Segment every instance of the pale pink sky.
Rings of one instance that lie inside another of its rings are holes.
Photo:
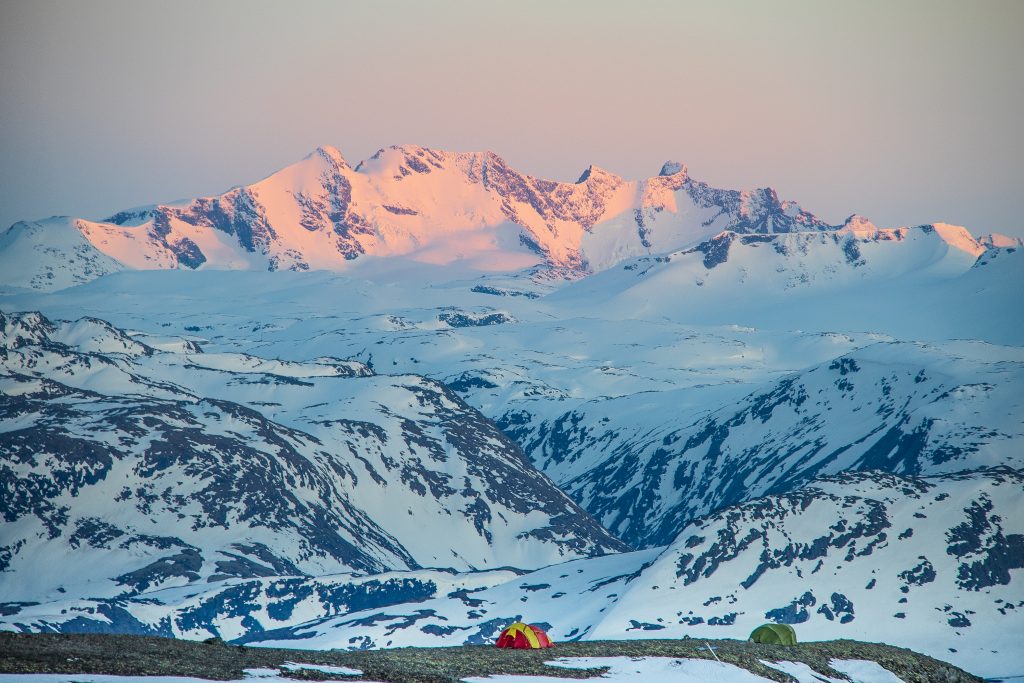
[[[1024,24],[1024,2],[915,0],[843,2],[632,2],[521,0],[510,2],[70,2],[0,2],[0,225],[59,213],[97,218],[134,205],[216,193],[259,178],[325,144],[336,145],[353,164],[383,146],[407,142],[454,150],[492,149],[522,171],[570,181],[592,162],[632,179],[653,175],[667,158],[686,162],[694,178],[737,189],[768,184],[831,222],[858,211],[882,226],[940,221],[964,224],[977,234],[996,231],[1024,236],[1017,192],[1024,183],[1024,50],[1018,33]]]

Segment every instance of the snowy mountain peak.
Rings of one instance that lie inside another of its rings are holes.
[[[777,207],[781,209],[781,204],[775,189],[771,187],[765,187],[742,191],[740,195],[741,199],[741,210],[748,215],[757,213],[766,209],[770,210]]]
[[[964,227],[940,223],[921,225],[910,228],[905,227],[895,228],[880,228],[864,217],[853,213],[839,229],[837,235],[842,236],[846,235],[855,240],[879,242],[879,241],[900,242],[910,238],[923,239],[933,241],[938,237],[938,243],[968,254],[973,258],[977,258],[986,250],[986,246],[981,243]]]
[[[7,316],[0,310],[0,349],[11,350],[30,345],[40,344],[47,340],[54,331],[53,325],[39,312],[29,312],[18,315]]]
[[[423,157],[429,155],[443,157],[451,153],[446,151],[433,149],[419,145],[406,143],[406,144],[393,145],[388,148],[399,152],[408,157],[413,156]]]
[[[872,234],[878,230],[877,226],[864,216],[854,213],[847,218],[843,225],[843,229],[848,229],[856,234]]]
[[[1018,248],[1024,246],[1024,239],[1017,237],[1010,236],[999,233],[992,233],[978,238],[978,243],[987,248]]]
[[[358,164],[355,168],[356,172],[372,177],[374,180],[390,184],[390,181],[400,182],[406,179],[427,176],[437,172],[446,177],[450,173],[456,176],[466,175],[469,168],[479,164],[478,160],[487,154],[455,152],[434,149],[411,144],[402,144],[379,149],[374,155]],[[389,196],[381,199],[403,203],[403,198],[398,196]]]
[[[688,169],[686,165],[680,162],[668,160],[663,164],[659,172],[659,176],[673,176],[678,174],[687,175]]]
[[[0,235],[0,271],[3,285],[44,290],[60,289],[84,283],[110,273],[122,270],[124,266],[114,257],[94,244],[87,233],[90,222],[55,216],[44,220],[15,223]]]
[[[941,223],[936,223],[926,226],[920,226],[926,231],[934,231],[945,243],[954,248],[970,254],[976,258],[984,253],[985,249],[965,227]]]
[[[623,178],[598,166],[594,165],[590,165],[580,176],[576,183],[579,184],[595,181],[601,181],[615,183],[621,183]]]
[[[395,152],[400,153],[406,162],[411,165],[412,169],[420,173],[426,173],[431,172],[422,166],[424,164],[439,170],[446,164],[454,161],[465,154],[430,148],[412,144],[404,144],[391,147]],[[468,155],[474,156],[473,152]]]
[[[309,158],[315,155],[321,157],[336,166],[345,168],[350,167],[341,152],[335,147],[327,145],[323,145],[316,148],[307,158]]]

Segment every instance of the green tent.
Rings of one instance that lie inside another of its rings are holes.
[[[754,643],[769,644],[796,645],[797,641],[794,629],[789,624],[782,624],[768,623],[756,628],[750,635],[749,640]]]

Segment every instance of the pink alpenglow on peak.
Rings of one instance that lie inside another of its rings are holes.
[[[332,146],[326,145],[324,146],[320,146],[311,154],[307,158],[318,155],[336,165],[342,167],[349,167],[340,150]]]
[[[617,175],[595,165],[590,165],[581,175],[576,183],[579,184],[589,182],[605,182],[615,184],[623,182],[623,179]]]
[[[849,230],[858,235],[870,235],[874,233],[878,230],[877,226],[867,218],[856,213],[849,216],[844,223],[842,227],[844,229]]]
[[[691,178],[684,163],[666,161],[657,177],[631,181],[591,164],[574,183],[536,178],[515,169],[493,152],[453,152],[410,145],[386,147],[353,167],[335,147],[321,146],[297,163],[288,166],[251,185],[238,186],[220,195],[120,212],[102,221],[68,220],[47,230],[75,232],[56,241],[93,252],[94,258],[77,257],[84,271],[71,278],[49,278],[39,268],[8,284],[48,289],[85,281],[119,268],[146,269],[349,270],[359,263],[394,258],[442,266],[457,265],[469,272],[511,272],[535,267],[536,277],[577,278],[613,267],[626,259],[666,253],[695,246],[726,230],[740,235],[848,231],[862,237],[879,231],[870,221],[854,215],[842,226],[829,225],[792,201],[781,200],[772,187],[743,191],[715,188]],[[947,243],[975,254],[985,249],[963,229],[938,224],[933,227]]]
[[[992,233],[979,238],[979,243],[987,248],[1009,248],[1014,249],[1024,246],[1024,239],[1017,237],[1009,236],[998,233]]]
[[[942,239],[946,243],[950,246],[970,254],[976,258],[986,251],[986,247],[979,243],[965,227],[941,223],[935,223],[930,226],[923,226],[926,228],[931,227]]]

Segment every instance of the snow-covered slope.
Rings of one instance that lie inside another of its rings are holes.
[[[1019,248],[1024,246],[1024,238],[1009,236],[998,233],[993,233],[980,237],[978,242],[987,248]]]
[[[726,230],[693,247],[656,257],[641,257],[564,289],[558,296],[594,303],[613,295],[625,307],[640,312],[666,311],[661,297],[651,293],[673,291],[686,303],[699,298],[704,306],[713,306],[725,298],[749,296],[773,299],[812,290],[816,294],[881,281],[906,280],[934,282],[966,273],[986,250],[966,229],[942,224],[893,229],[879,229],[856,215],[836,231],[784,234],[741,234]]]
[[[1017,513],[1024,504],[1024,479],[1018,471],[999,468],[952,475],[906,478],[873,471],[822,478],[792,493],[762,498],[709,515],[684,527],[668,547],[573,561],[522,575],[495,572],[457,576],[425,572],[390,574],[372,578],[326,577],[320,580],[254,579],[216,587],[167,589],[124,600],[66,602],[10,608],[6,627],[62,630],[72,623],[78,628],[109,628],[200,637],[245,635],[242,642],[305,648],[365,647],[488,643],[508,622],[521,619],[544,625],[556,640],[691,636],[743,638],[764,620],[793,624],[802,639],[850,638],[906,645],[979,673],[998,673],[1024,654],[1016,635],[1024,625],[1024,599],[1018,586],[1024,562],[1024,519]]]
[[[106,274],[121,270],[124,266],[91,243],[86,235],[92,224],[86,221],[62,217],[55,217],[40,221],[15,223],[0,235],[0,287],[17,287],[44,290],[56,290],[87,282]]]
[[[561,277],[572,277],[609,267],[624,258],[665,251],[692,244],[725,229],[741,233],[767,233],[830,229],[827,225],[791,202],[780,201],[771,188],[744,192],[716,189],[691,179],[682,165],[666,163],[661,175],[641,181],[629,181],[591,165],[575,184],[539,179],[513,169],[494,153],[456,153],[406,145],[384,149],[353,168],[334,147],[321,147],[306,158],[252,185],[238,187],[218,196],[122,211],[100,222],[68,220],[86,243],[65,234],[54,241],[46,255],[36,254],[36,269],[51,272],[65,267],[60,254],[73,248],[97,261],[103,254],[130,268],[343,270],[359,257],[403,257],[428,264],[459,264],[481,271],[512,271],[540,263]],[[71,275],[54,279],[21,277],[26,285],[51,290],[103,273],[70,264]]]
[[[725,231],[695,246],[658,256],[632,259],[553,292],[551,302],[571,310],[607,317],[634,318],[665,318],[705,324],[737,324],[786,329],[812,329],[836,331],[882,331],[907,339],[967,337],[1019,344],[1024,340],[1024,319],[1016,314],[1020,304],[1007,296],[1024,285],[1024,249],[984,246],[963,228],[941,224],[880,230],[855,215],[838,231],[776,235],[744,235]],[[998,267],[984,268],[998,257]]]
[[[744,637],[765,620],[794,624],[799,636],[810,639],[846,638],[897,643],[955,663],[977,673],[997,673],[1024,655],[1017,634],[1024,625],[1024,603],[1017,570],[1024,568],[1024,519],[1017,513],[1024,504],[1024,480],[1019,473],[1005,470],[925,478],[905,478],[874,472],[829,477],[794,493],[761,499],[705,517],[684,528],[670,547],[569,563],[528,574],[492,588],[425,602],[408,608],[366,611],[294,628],[291,641],[275,633],[264,640],[304,647],[331,647],[355,636],[398,645],[482,642],[492,638],[506,621],[521,618],[548,626],[554,639],[637,637]]]
[[[717,683],[767,683],[771,680],[734,664],[700,658],[688,658],[620,656],[616,657],[562,657],[546,662],[547,665],[571,670],[606,669],[599,680],[615,683],[633,683],[655,681],[662,683],[704,683],[711,680]],[[761,659],[760,663],[767,670],[774,670],[787,676],[786,680],[804,683],[906,683],[877,662],[864,660],[831,659],[828,663],[832,670],[841,674],[842,678],[825,677],[803,662],[782,661],[778,662]],[[463,679],[467,683],[561,683],[562,677],[509,674],[498,674],[484,677],[471,677]],[[65,683],[62,681],[37,681],[31,676],[11,683]],[[102,683],[120,683],[120,681],[105,681]]]
[[[1020,349],[965,342],[937,346],[881,341],[760,387],[745,397],[721,407],[689,425],[679,425],[693,409],[676,409],[665,397],[646,408],[646,417],[622,411],[621,402],[591,402],[553,419],[539,420],[532,416],[514,412],[498,420],[552,478],[617,535],[637,546],[663,545],[674,537],[679,527],[699,515],[762,495],[793,490],[823,474],[873,469],[902,474],[937,474],[1004,465],[1024,470],[1024,354]]]
[[[1017,635],[1024,626],[1024,599],[1019,584],[1024,555],[1024,477],[1009,469],[925,478],[905,478],[874,472],[850,474],[820,480],[794,493],[761,499],[705,517],[684,528],[671,546],[661,549],[567,563],[535,572],[495,587],[397,609],[367,611],[293,629],[291,635],[309,639],[288,641],[274,633],[267,639],[307,647],[329,647],[355,636],[399,645],[480,642],[495,636],[497,624],[520,618],[549,626],[554,639],[640,637],[743,637],[765,620],[794,624],[799,635],[808,639],[848,638],[897,643],[955,663],[977,673],[997,674],[1024,655]],[[415,614],[415,620],[394,618],[388,614]]]
[[[240,576],[368,571],[427,566],[467,569],[504,566],[537,567],[562,559],[624,548],[533,467],[509,439],[443,385],[416,375],[376,376],[364,365],[325,357],[303,364],[268,361],[242,354],[204,354],[192,343],[158,350],[99,320],[55,323],[38,314],[0,315],[0,431],[3,457],[0,461],[0,569],[4,571],[0,600],[36,600],[61,594],[101,596],[132,594],[157,587]]]

